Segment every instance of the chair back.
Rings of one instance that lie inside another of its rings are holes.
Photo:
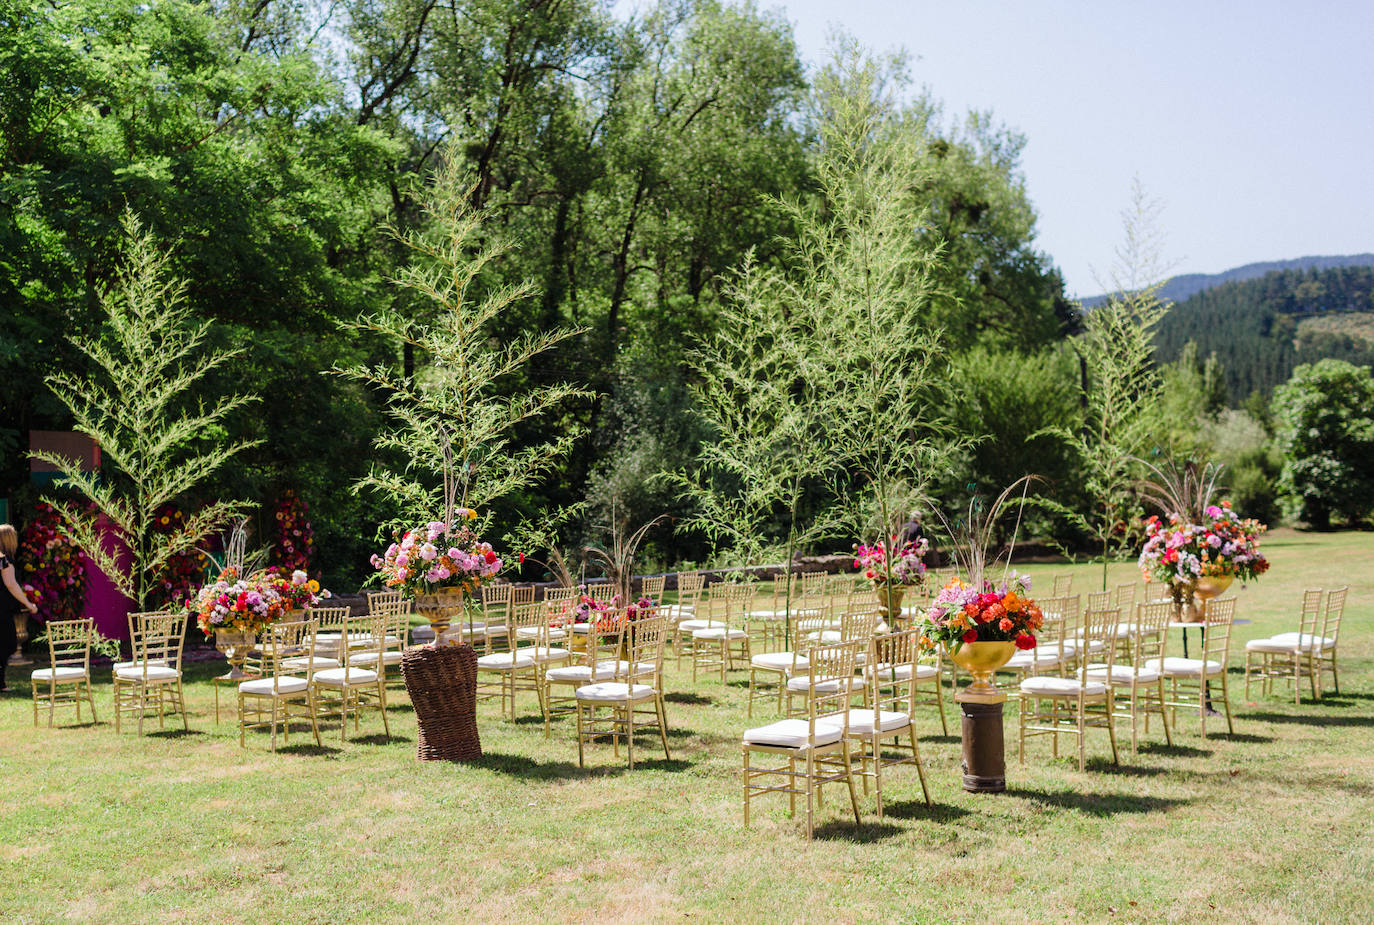
[[[1225,672],[1229,655],[1230,640],[1237,600],[1234,596],[1210,601],[1206,609],[1205,619],[1204,660],[1219,662]]]
[[[513,598],[513,586],[503,583],[501,584],[488,584],[481,587],[480,591],[482,606],[483,618],[488,626],[494,626],[502,623],[509,614]]]
[[[533,585],[519,585],[517,586],[512,586],[511,599],[513,605],[528,604],[534,602],[535,594],[535,589]]]
[[[550,643],[550,625],[546,603],[520,603],[512,605],[506,638],[509,640],[513,649],[523,645],[547,648]]]
[[[676,588],[680,603],[686,600],[688,595],[698,595],[703,589],[705,585],[705,579],[703,575],[697,572],[679,572],[676,576]]]
[[[1068,597],[1071,593],[1073,578],[1072,574],[1062,574],[1053,576],[1052,593],[1052,597]]]
[[[333,657],[340,646],[345,626],[350,614],[350,607],[315,607],[307,610],[307,617],[314,620],[316,624],[314,643],[314,650],[318,655]],[[319,638],[325,635],[329,638]]]
[[[1326,638],[1332,640],[1331,646],[1335,644],[1338,640],[1340,624],[1349,587],[1344,587],[1329,591],[1327,595],[1323,626],[1321,635]]]
[[[731,629],[744,627],[746,615],[752,607],[752,601],[757,589],[755,584],[738,582],[725,582],[711,586],[706,593],[706,618],[718,622]]]
[[[879,712],[905,712],[914,718],[917,667],[920,651],[918,642],[920,629],[909,629],[875,636],[871,639],[865,669],[867,688],[875,713],[873,729],[881,728]]]
[[[1129,648],[1132,665],[1138,669],[1144,667],[1146,661],[1153,659],[1164,659],[1168,639],[1169,625],[1173,618],[1173,605],[1171,601],[1162,601],[1144,602],[1136,605],[1133,631],[1130,635]]]
[[[878,610],[878,600],[875,588],[865,581],[861,586],[852,587],[848,592],[843,601],[835,600],[834,607],[843,607],[846,611],[872,610]]]
[[[626,618],[626,608],[615,608],[592,616],[587,625],[586,663],[593,667],[606,664],[614,664],[620,660],[621,644],[624,637]]]
[[[1300,611],[1298,632],[1300,639],[1307,640],[1316,637],[1321,626],[1322,606],[1325,591],[1318,589],[1308,589],[1303,592]]]
[[[664,593],[666,582],[666,576],[654,576],[641,579],[640,593],[642,597],[646,597],[657,603],[661,601]]]
[[[827,579],[827,572],[803,572],[800,577],[803,598],[818,599],[824,598]]]
[[[400,591],[367,592],[368,607],[369,613],[388,613],[391,609],[402,605],[404,601],[404,594]]]
[[[1137,586],[1135,582],[1119,584],[1116,588],[1113,604],[1123,614],[1131,614],[1134,610],[1137,591]]]
[[[848,731],[848,713],[852,697],[855,672],[859,654],[867,649],[868,642],[853,641],[812,647],[807,654],[810,668],[807,689],[807,711],[810,737],[814,740],[818,721],[842,724],[844,731]]]
[[[1088,611],[1100,611],[1114,608],[1114,594],[1110,591],[1102,591],[1100,592],[1089,592],[1086,599],[1087,601],[1086,606]]]
[[[307,680],[312,679],[315,672],[315,659],[303,659],[303,667],[288,668],[285,664],[287,660],[307,656],[313,652],[317,624],[314,619],[286,621],[273,624],[263,636],[261,647],[263,652],[265,673],[270,673],[273,680],[273,693],[279,693],[280,678],[298,675],[303,669]]]
[[[864,609],[844,610],[840,616],[840,641],[845,642],[858,641],[866,644],[876,635],[878,626],[882,618],[881,613],[875,607]]]
[[[1066,650],[1066,643],[1071,645],[1074,641],[1079,628],[1080,604],[1078,596],[1058,596],[1036,600],[1044,616],[1044,622],[1037,636],[1037,650],[1053,651],[1062,661]]]
[[[77,668],[89,675],[91,645],[94,629],[94,621],[89,618],[76,620],[47,622],[45,635],[47,640],[51,668]]]
[[[628,661],[618,663],[617,676],[628,683],[647,682],[657,690],[661,690],[664,652],[667,635],[667,619],[654,611],[652,616],[639,618],[626,624],[629,641]]]
[[[146,681],[148,667],[153,664],[161,664],[179,671],[186,618],[185,612],[140,612],[128,614],[134,668],[140,668]]]
[[[375,655],[376,659],[375,664],[379,671],[384,662],[385,641],[387,624],[389,617],[375,615],[369,614],[346,617],[340,629],[340,643],[336,657],[342,667],[347,668],[351,660],[357,655],[364,653]]]
[[[1090,608],[1083,613],[1082,622],[1081,640],[1084,647],[1079,663],[1080,673],[1085,672],[1090,665],[1106,665],[1107,677],[1111,678],[1111,670],[1114,664],[1116,651],[1116,636],[1121,620],[1121,611],[1115,607]],[[1096,643],[1096,652],[1091,649]],[[1086,680],[1085,673],[1081,679]]]

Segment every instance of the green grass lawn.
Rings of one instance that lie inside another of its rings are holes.
[[[568,722],[546,742],[531,695],[514,723],[481,706],[484,760],[472,766],[416,762],[414,719],[403,693],[395,695],[388,743],[375,713],[364,716],[364,738],[341,747],[332,726],[319,750],[306,733],[275,755],[259,733],[241,750],[231,716],[215,726],[210,676],[224,670],[220,661],[189,665],[190,734],[114,734],[107,667],[99,671],[99,725],[32,728],[26,674],[10,669],[11,694],[0,703],[0,922],[635,922],[675,920],[751,922],[1069,921],[1368,922],[1374,919],[1374,682],[1374,534],[1311,535],[1278,530],[1264,544],[1274,566],[1261,582],[1237,590],[1240,602],[1231,663],[1236,734],[1198,739],[1196,719],[1182,720],[1172,749],[1155,730],[1140,753],[1113,767],[1104,733],[1090,736],[1087,772],[1068,757],[1052,761],[1044,739],[1019,767],[1011,722],[1007,794],[971,795],[960,788],[958,736],[942,737],[933,708],[925,715],[921,742],[935,805],[925,807],[913,768],[898,768],[887,780],[888,817],[879,825],[868,802],[865,826],[855,828],[840,789],[828,793],[815,842],[805,842],[802,819],[788,818],[784,799],[757,804],[753,827],[742,826],[739,775],[746,674],[692,686],[689,673],[669,673],[672,760],[666,762],[647,737],[633,774],[600,747],[580,771]],[[1342,633],[1342,693],[1296,708],[1289,693],[1247,703],[1239,682],[1244,640],[1294,628],[1302,588],[1352,586]],[[1045,565],[1027,568],[1036,578],[1072,570],[1077,592],[1098,588],[1101,568]],[[1112,583],[1137,575],[1125,564],[1111,567]]]

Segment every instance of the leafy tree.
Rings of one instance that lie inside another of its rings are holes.
[[[1077,458],[1084,490],[1092,500],[1092,510],[1086,514],[1045,498],[1042,503],[1064,515],[1069,522],[1091,536],[1099,546],[1105,591],[1108,560],[1128,549],[1133,541],[1128,527],[1138,509],[1135,487],[1141,475],[1139,460],[1155,445],[1162,388],[1160,374],[1154,363],[1154,334],[1168,307],[1158,296],[1164,280],[1158,265],[1158,237],[1154,225],[1159,206],[1148,199],[1137,181],[1131,209],[1123,215],[1125,236],[1112,282],[1112,294],[1106,303],[1083,313],[1083,333],[1073,340],[1085,378],[1082,425],[1077,430],[1062,426],[1047,427],[1044,432],[1058,437]]]
[[[99,296],[106,329],[96,336],[73,335],[71,341],[99,373],[92,379],[63,370],[48,376],[48,386],[67,407],[77,428],[97,441],[107,464],[102,474],[83,472],[78,461],[47,452],[32,455],[59,468],[68,484],[94,505],[95,514],[71,500],[45,498],[60,514],[63,530],[140,610],[148,602],[153,583],[173,556],[192,551],[198,542],[246,506],[244,502],[213,500],[186,518],[179,529],[159,533],[152,528],[161,507],[206,484],[249,443],[225,440],[222,425],[252,399],[243,395],[222,397],[208,405],[185,407],[184,394],[235,357],[232,351],[204,349],[211,323],[190,324],[191,311],[184,298],[186,283],[168,275],[169,257],[130,213],[123,220],[128,256],[112,290]],[[107,523],[111,538],[105,538],[97,513]]]
[[[832,494],[806,505],[807,497],[832,486],[841,462],[828,437],[828,429],[841,414],[824,365],[815,361],[813,333],[805,313],[793,310],[779,295],[789,290],[783,271],[758,264],[747,258],[736,283],[729,288],[720,331],[700,345],[691,362],[698,375],[697,414],[711,428],[711,439],[702,444],[699,468],[673,477],[696,508],[684,524],[708,535],[718,551],[726,550],[739,564],[755,564],[782,554],[789,595],[785,598],[784,637],[790,644],[790,595],[794,553],[832,532],[843,520]]]
[[[1350,524],[1358,523],[1374,508],[1374,381],[1368,367],[1357,367],[1339,360],[1327,359],[1297,367],[1291,380],[1276,390],[1273,405],[1278,425],[1277,441],[1283,460],[1279,483],[1287,512],[1310,523],[1315,529],[1329,529],[1333,513],[1341,516]]]
[[[379,389],[387,395],[387,408],[397,425],[380,433],[375,446],[384,455],[356,485],[390,499],[402,513],[401,523],[414,523],[444,512],[449,478],[455,474],[459,482],[457,501],[466,507],[485,508],[532,486],[571,448],[577,432],[559,417],[568,404],[589,396],[568,383],[534,384],[522,380],[534,360],[577,333],[564,327],[535,331],[506,342],[495,342],[491,332],[501,314],[535,293],[532,286],[499,286],[483,292],[481,277],[504,249],[493,237],[486,213],[471,205],[472,185],[456,161],[448,161],[427,192],[427,228],[401,234],[416,257],[395,282],[431,306],[433,318],[394,311],[373,314],[353,323],[352,327],[381,335],[395,345],[409,344],[427,363],[413,376],[387,363],[341,368],[343,376]],[[550,434],[541,440],[514,441],[516,428],[533,421],[548,422]]]

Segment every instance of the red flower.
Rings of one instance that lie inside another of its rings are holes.
[[[976,628],[971,628],[962,635],[962,641],[966,643],[972,643],[977,641],[978,635]]]
[[[484,557],[487,564],[491,564],[495,562],[498,558],[494,551],[487,551]]]
[[[1017,648],[1023,650],[1027,650],[1036,647],[1036,640],[1032,635],[1025,633],[1019,633],[1014,640]]]
[[[1003,617],[999,623],[999,629],[1003,632],[1008,632],[1013,628],[1013,623],[1010,618]]]
[[[518,563],[522,565],[525,560],[525,556],[523,552],[518,553]]]

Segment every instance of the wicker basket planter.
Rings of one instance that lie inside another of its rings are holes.
[[[401,665],[406,687],[414,708],[419,728],[417,754],[419,760],[465,761],[480,758],[482,754],[476,719],[476,651],[469,645],[410,649],[403,655]]]

